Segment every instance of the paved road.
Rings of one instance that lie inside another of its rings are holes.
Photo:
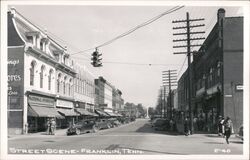
[[[134,122],[119,127],[106,130],[102,130],[98,132],[72,136],[60,136],[38,135],[32,135],[15,137],[9,138],[9,153],[37,153],[41,154],[46,153],[78,154],[100,154],[98,153],[107,154],[175,154],[181,155],[198,154],[243,154],[243,143],[238,139],[232,137],[230,145],[226,144],[223,138],[210,134],[197,134],[189,136],[177,135],[172,135],[159,131],[155,131],[151,128],[149,120],[145,119],[139,119]]]

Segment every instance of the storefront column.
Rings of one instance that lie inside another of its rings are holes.
[[[28,123],[28,95],[25,95],[24,93],[24,99],[23,104],[24,102],[23,107],[23,132],[21,133],[26,134],[28,133],[28,126],[29,128]]]

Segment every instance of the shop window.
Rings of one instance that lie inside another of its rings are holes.
[[[34,80],[35,68],[36,62],[34,61],[32,61],[30,71],[30,85],[33,86],[34,84]]]

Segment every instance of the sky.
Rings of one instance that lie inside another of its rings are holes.
[[[19,13],[42,29],[46,29],[53,38],[62,45],[68,47],[68,53],[73,54],[71,58],[81,64],[86,65],[91,72],[97,77],[102,76],[117,88],[122,91],[122,96],[126,102],[131,102],[136,104],[141,103],[146,107],[155,107],[159,90],[162,85],[162,72],[171,69],[177,70],[178,78],[187,69],[187,62],[186,55],[174,55],[173,52],[182,51],[186,50],[181,50],[173,49],[173,45],[182,45],[182,43],[172,43],[173,39],[179,39],[184,37],[177,36],[173,36],[173,32],[182,32],[171,29],[174,27],[185,25],[183,24],[173,24],[172,21],[185,19],[186,12],[189,12],[191,18],[205,18],[205,20],[192,24],[205,24],[205,26],[193,30],[198,31],[206,31],[206,33],[200,36],[206,37],[216,22],[217,10],[220,8],[225,8],[227,17],[236,16],[243,16],[242,8],[238,7],[226,7],[222,6],[210,7],[207,6],[185,7],[175,12],[166,15],[154,22],[108,45],[99,48],[99,52],[102,53],[103,63],[103,67],[95,68],[90,65],[91,61],[91,55],[94,50],[90,50],[84,53],[74,54],[74,53],[92,48],[104,43],[146,21],[172,8],[174,6],[137,6],[133,5],[125,6],[114,6],[102,5],[96,6],[78,5],[13,5]],[[200,42],[193,42],[194,45]],[[194,51],[199,48],[193,48]]]

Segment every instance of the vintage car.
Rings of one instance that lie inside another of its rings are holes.
[[[101,129],[108,129],[112,127],[112,126],[109,120],[107,119],[100,119],[96,121],[96,126],[98,130]]]
[[[121,123],[116,119],[118,118],[112,118],[108,119],[108,120],[111,125],[111,127],[116,127],[120,125]]]
[[[158,118],[154,120],[152,124],[152,128],[153,126],[155,130],[168,130],[170,128],[169,121],[166,119],[162,118]]]
[[[65,134],[69,135],[73,135],[74,134],[79,135],[83,133],[97,132],[98,131],[98,127],[96,127],[96,124],[94,120],[82,120],[71,126],[67,129],[67,133]]]

